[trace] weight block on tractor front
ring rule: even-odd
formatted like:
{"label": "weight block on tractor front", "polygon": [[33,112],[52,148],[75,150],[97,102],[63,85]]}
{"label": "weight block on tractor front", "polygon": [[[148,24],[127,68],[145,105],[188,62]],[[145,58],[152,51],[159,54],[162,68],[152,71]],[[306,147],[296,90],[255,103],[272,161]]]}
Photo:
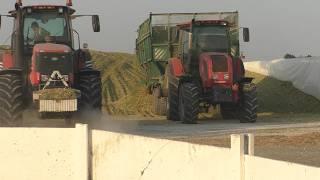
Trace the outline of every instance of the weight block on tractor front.
{"label": "weight block on tractor front", "polygon": [[39,100],[39,112],[74,112],[78,110],[78,104],[77,99],[70,99],[68,100]]}

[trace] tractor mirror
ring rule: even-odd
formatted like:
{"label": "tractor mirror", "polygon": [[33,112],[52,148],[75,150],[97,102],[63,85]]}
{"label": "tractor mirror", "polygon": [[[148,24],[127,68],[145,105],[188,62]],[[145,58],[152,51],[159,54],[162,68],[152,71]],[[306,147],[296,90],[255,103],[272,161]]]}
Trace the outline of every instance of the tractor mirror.
{"label": "tractor mirror", "polygon": [[100,23],[99,16],[97,15],[93,15],[92,18],[92,24],[94,32],[100,32]]}
{"label": "tractor mirror", "polygon": [[244,42],[249,42],[250,40],[250,35],[249,28],[243,28],[243,38]]}

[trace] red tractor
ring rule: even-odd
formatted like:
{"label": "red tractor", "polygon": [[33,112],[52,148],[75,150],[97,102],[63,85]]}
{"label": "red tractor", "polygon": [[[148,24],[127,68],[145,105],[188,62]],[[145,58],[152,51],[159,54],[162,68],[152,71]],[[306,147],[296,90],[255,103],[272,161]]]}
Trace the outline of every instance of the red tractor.
{"label": "red tractor", "polygon": [[[255,122],[257,118],[257,108],[258,106],[256,85],[252,82],[253,78],[245,77],[245,71],[242,60],[240,56],[239,37],[238,12],[213,12],[211,13],[180,13],[158,14],[150,14],[150,18],[145,21],[139,28],[136,48],[138,60],[146,72],[147,85],[154,98],[154,113],[162,115],[167,115],[167,120],[180,121],[187,123],[196,123],[199,113],[208,111],[210,106],[220,106],[221,115],[224,119],[237,118],[242,122]],[[243,28],[243,35],[245,43],[249,41],[249,28]]]}
{"label": "red tractor", "polygon": [[[101,83],[100,72],[92,68],[91,63],[90,55],[88,51],[84,49],[80,49],[80,41],[79,34],[72,27],[72,20],[83,15],[74,15],[75,10],[71,8],[72,4],[72,0],[67,0],[67,6],[51,5],[44,5],[22,6],[21,0],[17,0],[15,6],[15,10],[10,11],[8,16],[14,19],[14,26],[11,39],[11,49],[6,51],[3,56],[3,69],[0,70],[0,118],[4,126],[17,126],[21,125],[23,118],[23,112],[28,106],[33,105],[38,108],[40,115],[51,113],[56,113],[68,116],[77,111],[87,109],[100,111],[102,103],[101,92]],[[77,97],[70,99],[51,99],[41,100],[40,96],[43,90],[54,90],[56,89],[71,89],[77,92]],[[94,32],[100,32],[100,24],[98,15],[91,15],[93,22],[93,28]],[[79,37],[74,40],[74,36]],[[75,41],[79,42],[77,45]]]}

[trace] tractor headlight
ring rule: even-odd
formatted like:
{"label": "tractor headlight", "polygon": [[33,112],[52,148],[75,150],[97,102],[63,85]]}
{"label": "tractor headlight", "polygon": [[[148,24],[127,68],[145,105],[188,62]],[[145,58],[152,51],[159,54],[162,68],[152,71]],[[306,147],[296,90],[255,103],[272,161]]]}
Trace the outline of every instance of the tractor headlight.
{"label": "tractor headlight", "polygon": [[218,80],[218,75],[217,74],[213,74],[213,78],[212,76],[213,80]]}
{"label": "tractor headlight", "polygon": [[49,80],[49,76],[47,75],[41,75],[41,81],[44,82],[45,82]]}
{"label": "tractor headlight", "polygon": [[224,80],[229,80],[230,77],[229,74],[224,74]]}

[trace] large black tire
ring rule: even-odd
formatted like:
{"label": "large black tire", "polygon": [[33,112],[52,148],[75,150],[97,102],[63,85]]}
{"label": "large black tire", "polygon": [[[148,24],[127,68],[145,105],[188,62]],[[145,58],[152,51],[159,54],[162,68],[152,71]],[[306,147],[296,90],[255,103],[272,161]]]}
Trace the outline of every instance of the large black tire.
{"label": "large black tire", "polygon": [[102,92],[101,79],[100,75],[96,74],[86,74],[84,75],[80,75],[79,86],[79,90],[81,91],[80,108],[82,110],[93,110],[99,112],[101,112],[102,102]]}
{"label": "large black tire", "polygon": [[183,83],[179,88],[179,113],[180,119],[183,123],[190,124],[195,124],[197,121],[200,108],[199,106],[200,104],[200,93],[199,89],[195,84],[191,83]]}
{"label": "large black tire", "polygon": [[236,105],[235,104],[227,103],[222,103],[224,104],[220,104],[220,113],[222,117],[222,118],[227,120],[230,119],[234,119],[236,118],[238,109]]}
{"label": "large black tire", "polygon": [[175,121],[179,121],[180,120],[179,113],[179,100],[178,89],[174,87],[175,86],[169,83],[168,88],[167,108],[167,120]]}
{"label": "large black tire", "polygon": [[246,83],[242,85],[242,93],[240,111],[240,122],[243,123],[252,123],[256,122],[257,118],[257,110],[258,106],[257,93],[257,88],[255,84],[253,83]]}
{"label": "large black tire", "polygon": [[22,124],[22,116],[24,107],[23,104],[23,87],[22,80],[21,76],[14,74],[7,74],[3,75],[0,75],[0,118],[3,125],[4,126],[14,127],[23,125]]}
{"label": "large black tire", "polygon": [[167,98],[165,97],[161,97],[161,91],[160,87],[158,87],[153,90],[153,113],[157,115],[164,116],[166,115],[167,107],[166,108],[167,104]]}

